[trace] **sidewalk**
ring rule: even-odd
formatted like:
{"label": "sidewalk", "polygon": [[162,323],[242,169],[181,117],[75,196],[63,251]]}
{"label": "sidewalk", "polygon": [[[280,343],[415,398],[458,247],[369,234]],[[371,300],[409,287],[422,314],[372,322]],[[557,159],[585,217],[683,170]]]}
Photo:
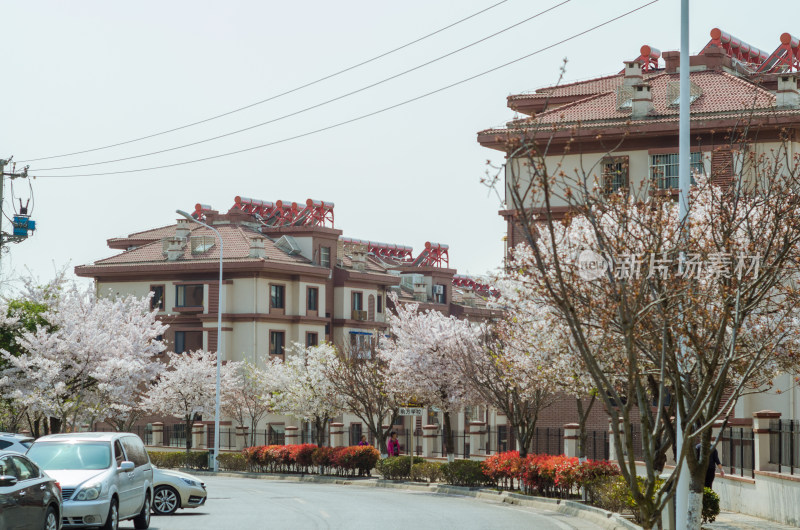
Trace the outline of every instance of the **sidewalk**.
{"label": "sidewalk", "polygon": [[747,515],[733,512],[722,511],[714,523],[702,525],[704,529],[724,530],[745,529],[759,529],[788,530],[798,528],[794,526],[783,525],[783,524]]}

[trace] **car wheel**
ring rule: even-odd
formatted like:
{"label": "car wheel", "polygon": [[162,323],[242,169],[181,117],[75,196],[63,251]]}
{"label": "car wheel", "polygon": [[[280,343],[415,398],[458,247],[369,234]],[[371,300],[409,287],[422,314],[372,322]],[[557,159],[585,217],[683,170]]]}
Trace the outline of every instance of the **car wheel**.
{"label": "car wheel", "polygon": [[168,486],[160,486],[155,489],[153,507],[153,511],[158,515],[169,515],[174,513],[180,505],[180,498],[178,492],[174,489]]}
{"label": "car wheel", "polygon": [[145,500],[141,511],[133,520],[134,528],[138,530],[146,530],[149,526],[150,522],[151,510],[151,505],[149,491],[145,496]]}
{"label": "car wheel", "polygon": [[55,509],[53,506],[49,506],[46,513],[44,525],[44,530],[59,530],[59,523],[57,514]]}
{"label": "car wheel", "polygon": [[101,530],[118,530],[119,524],[119,517],[118,502],[116,498],[112,498],[111,503],[106,521]]}

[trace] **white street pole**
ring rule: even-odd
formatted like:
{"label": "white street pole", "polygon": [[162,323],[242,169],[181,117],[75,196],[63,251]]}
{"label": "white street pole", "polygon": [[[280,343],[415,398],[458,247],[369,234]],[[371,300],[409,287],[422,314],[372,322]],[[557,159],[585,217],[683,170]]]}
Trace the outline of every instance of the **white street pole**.
{"label": "white street pole", "polygon": [[[680,68],[679,77],[680,98],[679,115],[679,221],[683,226],[684,230],[688,230],[687,219],[688,215],[690,182],[690,127],[689,30],[689,0],[681,0]],[[689,473],[688,466],[685,459],[680,469],[675,495],[676,529],[688,529]],[[677,407],[676,422],[676,454],[680,457],[683,447],[683,435],[682,420],[679,403]],[[685,348],[685,341],[681,339],[681,354]],[[681,362],[679,361],[678,366],[680,371]],[[683,236],[687,235],[684,231]]]}
{"label": "white street pole", "polygon": [[213,451],[213,471],[218,473],[219,467],[218,459],[219,451],[220,419],[221,389],[221,361],[223,349],[223,345],[221,325],[222,303],[223,273],[223,240],[218,230],[196,219],[189,214],[181,210],[176,210],[177,213],[189,220],[207,228],[213,231],[218,239],[220,247],[219,260],[219,275],[217,329],[216,379],[215,390],[214,448]]}

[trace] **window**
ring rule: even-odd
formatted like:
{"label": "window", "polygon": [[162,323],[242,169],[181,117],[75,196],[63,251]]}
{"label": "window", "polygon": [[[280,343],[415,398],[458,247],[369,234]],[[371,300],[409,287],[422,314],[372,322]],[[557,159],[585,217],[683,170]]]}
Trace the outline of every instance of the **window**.
{"label": "window", "polygon": [[182,353],[197,350],[203,348],[203,342],[202,331],[175,331],[175,353]]}
{"label": "window", "polygon": [[350,445],[357,445],[360,441],[362,434],[362,423],[351,423],[349,435],[350,439]]}
{"label": "window", "polygon": [[383,313],[383,296],[378,294],[377,299],[377,313]]}
{"label": "window", "polygon": [[352,292],[352,311],[363,311],[363,292]]}
{"label": "window", "polygon": [[[662,190],[679,188],[679,162],[677,153],[671,153],[669,154],[659,154],[651,155],[650,166],[650,177],[653,181],[656,189]],[[695,184],[694,173],[704,173],[704,167],[701,152],[692,152],[690,158],[691,183]]]}
{"label": "window", "polygon": [[371,333],[350,331],[350,337],[351,357],[358,359],[368,359],[372,358],[372,337]]}
{"label": "window", "polygon": [[433,288],[434,294],[434,302],[437,303],[442,304],[446,303],[446,289],[445,285],[441,284],[435,284]]}
{"label": "window", "polygon": [[324,267],[330,267],[331,262],[330,253],[330,247],[320,247],[320,265]]}
{"label": "window", "polygon": [[18,474],[16,476],[19,481],[25,481],[33,478],[37,478],[41,475],[38,469],[32,462],[24,458],[16,456],[11,456],[10,460],[12,464],[17,470]]}
{"label": "window", "polygon": [[281,331],[270,331],[269,350],[270,355],[284,355],[285,337],[285,332]]}
{"label": "window", "polygon": [[603,159],[602,164],[602,179],[603,191],[607,193],[613,193],[629,187],[628,172],[628,157],[608,157]]}
{"label": "window", "polygon": [[124,461],[124,453],[120,444],[119,440],[114,442],[114,456],[117,467]]}
{"label": "window", "polygon": [[283,309],[285,306],[285,286],[281,285],[270,285],[270,307],[274,309]]}
{"label": "window", "polygon": [[151,285],[150,290],[153,294],[153,295],[150,301],[150,307],[151,311],[157,309],[160,311],[164,311],[164,293],[165,285]]}
{"label": "window", "polygon": [[176,286],[176,307],[202,307],[203,305],[204,286],[201,284],[193,284],[191,285],[180,285]]}
{"label": "window", "polygon": [[142,466],[149,463],[149,457],[141,441],[138,437],[130,436],[121,438],[121,441],[126,453],[128,460],[133,462],[136,467]]}
{"label": "window", "polygon": [[306,335],[306,346],[309,347],[318,346],[318,334],[315,332],[308,332]]}
{"label": "window", "polygon": [[318,298],[319,292],[318,288],[309,287],[307,290],[307,311],[318,311]]}

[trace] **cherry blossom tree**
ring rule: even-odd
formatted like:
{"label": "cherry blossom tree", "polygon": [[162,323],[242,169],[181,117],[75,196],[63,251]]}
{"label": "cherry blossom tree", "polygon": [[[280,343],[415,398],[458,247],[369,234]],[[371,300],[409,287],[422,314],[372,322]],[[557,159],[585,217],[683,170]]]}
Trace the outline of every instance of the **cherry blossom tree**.
{"label": "cherry blossom tree", "polygon": [[223,413],[233,417],[240,425],[249,426],[250,434],[250,445],[256,445],[255,436],[258,425],[265,415],[271,411],[270,404],[270,397],[274,389],[271,383],[272,379],[268,373],[275,368],[278,361],[274,360],[261,369],[249,361],[242,361],[233,373],[232,378],[223,397]]}
{"label": "cherry blossom tree", "polygon": [[[154,414],[177,417],[183,420],[186,434],[186,449],[187,453],[191,450],[192,444],[191,436],[193,424],[202,417],[214,417],[216,398],[216,353],[202,350],[196,350],[180,354],[168,352],[168,368],[159,377],[155,385],[150,388],[143,402],[143,408]],[[240,366],[235,362],[229,362],[222,365],[220,375],[221,398],[231,395],[232,388],[241,383],[237,375]]]}
{"label": "cherry blossom tree", "polygon": [[402,399],[390,389],[393,387],[388,370],[388,364],[384,358],[378,355],[373,347],[368,355],[364,355],[364,351],[356,352],[346,347],[343,351],[337,351],[337,355],[325,365],[325,374],[343,400],[345,408],[360,419],[374,438],[377,447],[383,451],[398,414]]}
{"label": "cherry blossom tree", "polygon": [[[514,161],[505,167],[507,197],[525,243],[515,249],[509,272],[526,299],[555,313],[569,330],[572,346],[583,362],[608,411],[622,418],[622,425],[612,422],[617,453],[644,528],[653,527],[672,493],[684,460],[691,474],[690,518],[698,529],[703,479],[712,445],[711,427],[721,414],[726,417],[741,394],[769,386],[776,373],[797,370],[798,296],[795,286],[800,241],[798,159],[790,155],[785,141],[767,153],[751,141],[745,124],[742,131],[729,131],[735,173],[723,182],[697,174],[689,199],[689,219],[681,224],[674,200],[645,186],[609,194],[591,168],[561,169],[558,156],[547,157],[550,143],[531,139],[536,133],[528,131],[510,133],[509,156]],[[663,487],[658,488],[656,462],[665,440],[681,446],[676,469]],[[634,419],[641,424],[645,469],[638,479],[632,437],[624,436]],[[697,440],[702,446],[698,456],[693,449]],[[681,418],[678,430],[672,416]]]}
{"label": "cherry blossom tree", "polygon": [[335,347],[328,343],[307,347],[294,343],[287,349],[285,362],[279,362],[266,374],[274,391],[268,401],[274,410],[312,423],[317,437],[317,444],[321,446],[324,441],[325,429],[331,419],[344,411],[344,404],[335,387],[325,373],[326,367],[335,362],[337,354]]}
{"label": "cherry blossom tree", "polygon": [[4,396],[33,411],[38,411],[51,417],[51,431],[56,432],[62,428],[73,429],[81,423],[112,416],[122,422],[135,416],[145,386],[162,370],[162,365],[154,356],[164,350],[164,345],[157,339],[166,329],[149,309],[149,298],[124,297],[98,298],[91,289],[83,290],[73,285],[62,288],[58,295],[48,298],[49,307],[42,315],[48,325],[37,325],[36,331],[25,331],[17,342],[22,351],[18,356],[6,351],[0,352],[7,365],[0,383],[6,388]]}
{"label": "cherry blossom tree", "polygon": [[451,413],[460,411],[463,406],[480,402],[479,398],[463,380],[458,366],[463,344],[474,342],[481,331],[465,320],[445,316],[436,310],[419,311],[416,303],[401,304],[393,293],[393,300],[396,314],[390,315],[389,320],[391,337],[379,343],[379,354],[388,364],[392,390],[410,401],[415,401],[439,408],[443,414],[443,433],[444,447],[448,455],[454,455],[451,421]]}

